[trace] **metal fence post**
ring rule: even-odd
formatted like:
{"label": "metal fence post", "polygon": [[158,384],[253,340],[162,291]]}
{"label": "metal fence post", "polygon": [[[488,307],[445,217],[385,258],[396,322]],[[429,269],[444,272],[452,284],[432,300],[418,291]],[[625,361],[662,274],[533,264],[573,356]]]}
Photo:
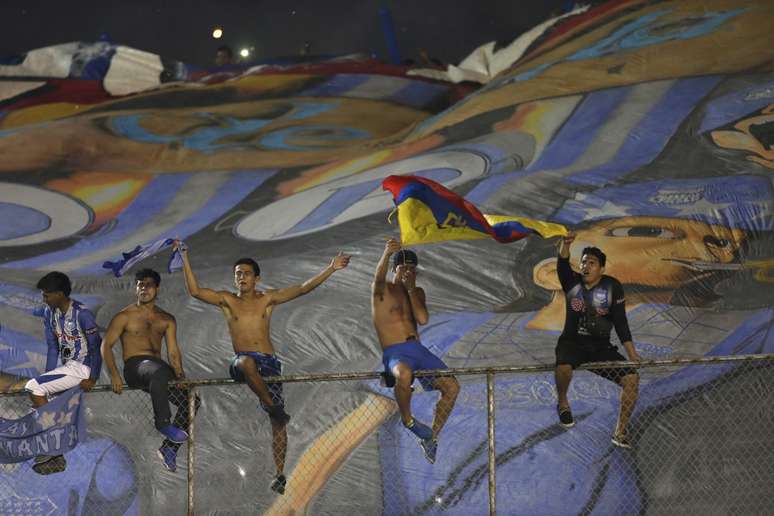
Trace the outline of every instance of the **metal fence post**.
{"label": "metal fence post", "polygon": [[188,468],[187,483],[188,493],[187,512],[188,516],[193,516],[194,514],[194,425],[196,410],[196,397],[195,388],[189,385],[188,392],[188,409],[189,413],[188,428]]}
{"label": "metal fence post", "polygon": [[495,416],[494,393],[494,372],[490,371],[487,374],[487,396],[488,442],[488,469],[489,477],[488,481],[489,493],[489,512],[490,516],[496,515],[496,464],[495,441]]}

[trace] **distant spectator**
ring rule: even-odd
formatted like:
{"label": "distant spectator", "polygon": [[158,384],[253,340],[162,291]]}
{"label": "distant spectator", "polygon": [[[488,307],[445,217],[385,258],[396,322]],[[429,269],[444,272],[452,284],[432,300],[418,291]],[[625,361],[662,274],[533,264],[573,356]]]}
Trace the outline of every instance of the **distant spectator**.
{"label": "distant spectator", "polygon": [[223,45],[218,48],[216,52],[215,61],[215,65],[220,67],[221,66],[232,64],[233,60],[233,52],[231,48],[227,45]]}

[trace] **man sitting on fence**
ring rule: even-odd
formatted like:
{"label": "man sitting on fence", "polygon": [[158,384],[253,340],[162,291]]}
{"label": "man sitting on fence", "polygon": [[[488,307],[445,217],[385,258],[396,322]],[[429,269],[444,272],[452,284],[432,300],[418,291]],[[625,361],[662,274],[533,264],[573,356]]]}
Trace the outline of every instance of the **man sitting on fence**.
{"label": "man sitting on fence", "polygon": [[[421,377],[420,382],[426,390],[439,389],[441,396],[436,406],[432,429],[411,416],[411,388],[414,378],[413,373],[420,370],[447,369],[446,364],[423,346],[418,337],[417,324],[427,324],[429,317],[425,303],[425,294],[422,288],[416,286],[416,268],[419,260],[414,252],[402,249],[396,240],[390,239],[377,266],[372,287],[372,317],[383,351],[383,361],[389,384],[394,382],[395,396],[403,424],[418,437],[426,458],[430,463],[434,463],[437,449],[437,438],[453,408],[459,391],[458,381],[453,377]],[[387,282],[386,276],[391,255],[393,258],[393,281]]]}
{"label": "man sitting on fence", "polygon": [[[43,315],[45,336],[48,348],[45,373],[28,381],[25,386],[30,395],[34,407],[40,407],[47,403],[49,397],[78,385],[85,391],[90,390],[99,378],[101,367],[101,357],[99,351],[100,338],[95,318],[91,311],[79,302],[70,298],[71,284],[69,277],[63,273],[54,271],[47,274],[38,281],[37,288],[41,290],[46,307]],[[34,470],[42,475],[63,471],[67,465],[63,455],[41,455],[35,458]],[[60,357],[62,365],[57,367]]]}
{"label": "man sitting on fence", "polygon": [[237,381],[245,381],[259,398],[261,406],[269,415],[273,437],[272,444],[276,474],[269,488],[280,494],[284,493],[286,484],[284,465],[287,447],[287,434],[286,425],[291,417],[285,412],[281,383],[266,384],[262,376],[281,376],[281,364],[274,354],[274,348],[270,338],[270,320],[274,306],[284,303],[308,293],[320,285],[336,271],[344,268],[348,265],[350,257],[341,253],[334,257],[327,268],[302,284],[276,290],[256,291],[256,285],[260,278],[260,268],[254,260],[247,258],[238,259],[233,267],[234,281],[238,291],[237,295],[227,291],[217,291],[199,287],[189,262],[187,248],[179,242],[175,242],[175,249],[179,249],[182,257],[186,285],[191,295],[197,299],[221,308],[227,322],[235,354],[229,370],[232,378]]}
{"label": "man sitting on fence", "polygon": [[[556,356],[555,378],[558,395],[557,408],[560,424],[567,428],[574,426],[575,422],[570,409],[567,393],[574,368],[584,363],[593,362],[626,361],[610,341],[610,331],[614,328],[631,361],[637,362],[641,359],[635,350],[625,311],[625,301],[623,289],[619,281],[612,277],[603,274],[607,256],[597,247],[585,247],[581,254],[580,273],[573,271],[570,265],[570,246],[576,236],[572,232],[563,238],[557,265],[557,273],[566,298],[566,316],[564,328],[555,350]],[[639,380],[638,372],[630,367],[589,369],[590,371],[618,384],[622,387],[620,411],[618,421],[611,440],[614,445],[624,448],[632,447],[625,430],[637,399]]]}
{"label": "man sitting on fence", "polygon": [[[184,378],[181,353],[177,343],[175,318],[155,304],[161,279],[157,272],[151,269],[143,269],[136,273],[136,302],[126,307],[112,318],[102,343],[102,353],[110,373],[113,393],[122,394],[123,381],[116,365],[112,348],[120,337],[124,364],[124,376],[128,385],[150,393],[153,407],[155,428],[166,437],[157,453],[167,469],[173,473],[176,469],[176,459],[179,448],[189,435],[183,429],[188,427],[189,421],[188,389],[168,385],[169,381]],[[161,359],[162,340],[166,342],[168,363]],[[170,422],[171,417],[170,402],[178,407],[174,422]]]}

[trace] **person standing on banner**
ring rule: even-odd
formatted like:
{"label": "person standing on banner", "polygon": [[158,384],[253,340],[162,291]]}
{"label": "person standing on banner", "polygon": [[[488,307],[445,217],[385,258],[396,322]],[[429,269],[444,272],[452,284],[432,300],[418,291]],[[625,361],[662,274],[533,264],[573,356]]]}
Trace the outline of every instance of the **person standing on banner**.
{"label": "person standing on banner", "polygon": [[280,289],[255,290],[260,278],[260,266],[251,258],[241,258],[233,264],[234,283],[238,290],[238,294],[199,287],[189,261],[187,247],[177,240],[173,247],[181,253],[186,286],[191,296],[221,309],[226,320],[235,354],[229,369],[230,376],[237,382],[246,382],[260,400],[260,406],[268,413],[273,435],[272,444],[276,475],[269,488],[280,494],[284,493],[286,485],[284,466],[287,448],[287,432],[286,427],[290,418],[285,409],[281,383],[266,384],[263,377],[281,375],[281,362],[276,358],[270,335],[270,322],[274,307],[311,292],[329,278],[334,272],[346,268],[351,257],[339,252],[324,270],[302,284]]}
{"label": "person standing on banner", "polygon": [[[126,307],[112,318],[102,342],[101,349],[105,363],[110,373],[113,393],[122,394],[123,381],[116,364],[112,348],[120,338],[124,365],[124,376],[129,387],[139,388],[149,393],[152,401],[155,427],[165,438],[157,453],[165,467],[172,472],[176,471],[177,451],[188,438],[187,430],[189,421],[188,388],[167,385],[171,380],[181,380],[185,378],[182,362],[182,356],[177,342],[175,317],[156,305],[161,279],[160,275],[153,269],[142,269],[135,274],[136,290],[136,302]],[[161,359],[162,341],[166,342],[168,363]],[[179,407],[172,422],[169,402]],[[199,401],[197,396],[196,405],[198,411]]]}
{"label": "person standing on banner", "polygon": [[[25,386],[35,408],[43,406],[51,396],[77,386],[88,392],[96,383],[101,372],[100,338],[95,318],[91,311],[78,301],[70,298],[71,290],[71,282],[68,276],[61,272],[55,271],[47,274],[40,279],[36,286],[41,291],[45,306],[43,315],[45,336],[48,350],[44,373],[28,381]],[[35,458],[34,470],[42,475],[64,471],[66,467],[66,461],[63,455],[40,455]]]}
{"label": "person standing on banner", "polygon": [[[439,369],[447,369],[446,364],[421,344],[417,326],[427,324],[429,318],[423,289],[416,286],[417,256],[413,251],[401,249],[400,243],[391,238],[387,243],[376,268],[372,285],[372,318],[383,352],[383,361],[388,386],[394,385],[394,392],[403,425],[417,437],[426,458],[431,464],[435,462],[439,435],[452,410],[459,392],[459,384],[455,377],[421,377],[420,382],[425,390],[440,390],[441,396],[436,405],[432,428],[412,417],[411,406],[412,385],[415,371]],[[386,279],[391,257],[393,274],[391,282]]]}
{"label": "person standing on banner", "polygon": [[[599,362],[627,361],[610,341],[610,331],[614,328],[627,353],[631,362],[637,362],[641,360],[635,349],[626,316],[624,292],[620,282],[614,278],[603,274],[607,256],[597,247],[587,247],[582,250],[580,261],[580,273],[573,271],[570,265],[570,247],[576,236],[571,231],[562,240],[557,265],[557,273],[566,298],[566,317],[563,331],[556,347],[555,379],[558,395],[557,411],[561,425],[569,429],[575,425],[567,396],[573,369],[584,363]],[[618,384],[622,388],[619,417],[612,438],[612,443],[618,447],[631,448],[631,444],[626,432],[626,427],[635,406],[638,394],[639,376],[635,369],[628,367],[590,369],[590,371]]]}

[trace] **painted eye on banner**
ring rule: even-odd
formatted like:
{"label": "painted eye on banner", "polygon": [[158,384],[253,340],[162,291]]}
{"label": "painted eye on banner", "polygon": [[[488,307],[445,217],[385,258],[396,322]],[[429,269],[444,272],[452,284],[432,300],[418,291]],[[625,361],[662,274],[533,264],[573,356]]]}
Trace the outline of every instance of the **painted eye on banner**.
{"label": "painted eye on banner", "polygon": [[639,237],[650,238],[673,239],[678,239],[683,237],[683,235],[676,231],[666,228],[651,226],[636,226],[632,227],[621,227],[610,230],[609,235],[616,237]]}
{"label": "painted eye on banner", "polygon": [[35,245],[73,236],[86,227],[92,220],[91,211],[84,205],[72,198],[60,193],[37,187],[12,183],[0,183],[0,217],[4,222],[0,227],[0,247]]}
{"label": "painted eye on banner", "polygon": [[482,156],[471,152],[451,150],[427,154],[381,166],[359,173],[346,176],[283,198],[244,217],[234,228],[236,235],[247,240],[260,241],[288,239],[320,231],[355,219],[390,210],[393,204],[389,193],[382,190],[381,183],[388,175],[418,175],[441,183],[450,188],[482,176],[488,171],[488,160]]}

